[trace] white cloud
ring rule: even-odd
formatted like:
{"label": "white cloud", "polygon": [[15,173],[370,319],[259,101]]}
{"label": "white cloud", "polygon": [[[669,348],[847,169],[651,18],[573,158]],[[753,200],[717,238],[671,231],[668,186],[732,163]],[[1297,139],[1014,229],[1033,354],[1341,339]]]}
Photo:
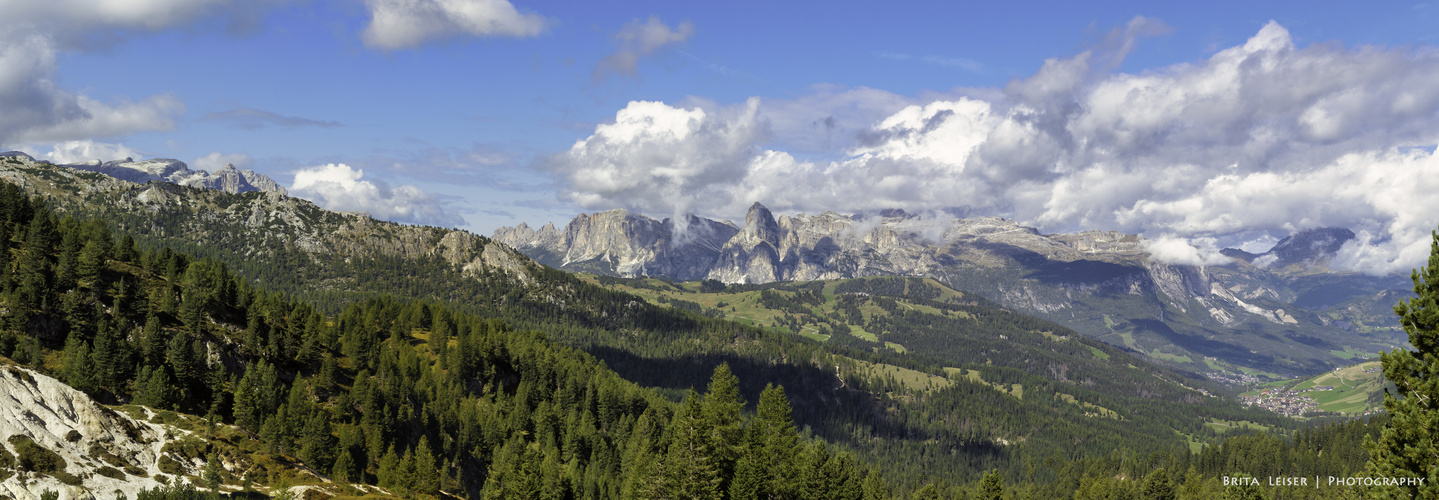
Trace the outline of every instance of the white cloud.
{"label": "white cloud", "polygon": [[[565,186],[563,198],[592,209],[622,207],[668,215],[685,211],[735,218],[754,200],[780,211],[860,210],[898,207],[915,213],[946,208],[1013,217],[1053,232],[1098,227],[1165,236],[1160,251],[1179,260],[1205,262],[1208,254],[1184,254],[1176,240],[1198,249],[1206,237],[1237,244],[1318,226],[1341,226],[1369,236],[1344,247],[1340,265],[1372,273],[1406,270],[1423,262],[1430,230],[1439,225],[1439,163],[1433,152],[1409,147],[1439,140],[1439,51],[1408,47],[1295,46],[1287,30],[1272,21],[1243,45],[1221,50],[1208,59],[1132,74],[1113,72],[1138,39],[1168,29],[1156,21],[1138,18],[1094,47],[1069,58],[1047,60],[1037,73],[999,89],[967,91],[964,97],[940,97],[921,103],[870,95],[888,114],[856,134],[853,145],[832,160],[814,161],[766,147],[771,123],[788,134],[826,114],[819,109],[751,101],[744,106],[683,109],[660,103],[632,103],[616,117],[628,134],[623,142],[607,126],[546,162]],[[686,124],[677,134],[674,119]]]}
{"label": "white cloud", "polygon": [[384,184],[363,180],[363,171],[354,169],[344,164],[329,164],[302,169],[296,172],[294,180],[289,190],[292,195],[308,199],[323,207],[331,210],[365,212],[376,218],[402,222],[454,227],[464,224],[464,219],[447,211],[440,200],[415,186],[407,185],[391,188]]}
{"label": "white cloud", "polygon": [[1232,262],[1230,258],[1220,254],[1212,238],[1204,238],[1190,239],[1165,235],[1157,238],[1144,240],[1143,245],[1152,258],[1158,261],[1173,264],[1195,266],[1210,266],[1226,264]]}
{"label": "white cloud", "polygon": [[618,47],[616,51],[598,62],[592,73],[593,80],[598,82],[611,73],[618,73],[630,76],[635,76],[639,59],[648,55],[665,46],[686,41],[694,32],[693,24],[686,22],[682,22],[674,28],[667,26],[658,17],[652,16],[642,23],[636,19],[627,24],[619,30],[614,37]]}
{"label": "white cloud", "polygon": [[57,53],[52,40],[38,34],[20,36],[13,34],[7,35],[0,34],[0,108],[6,111],[0,114],[0,144],[39,143],[121,136],[135,131],[172,129],[174,116],[184,112],[184,106],[172,96],[156,95],[137,102],[122,101],[106,103],[60,88],[54,81]]}
{"label": "white cloud", "polygon": [[185,107],[175,96],[161,94],[134,100],[122,99],[112,102],[103,102],[83,94],[62,88],[55,81],[58,53],[110,47],[134,33],[159,30],[209,19],[226,20],[233,27],[253,22],[261,11],[284,0],[239,1],[229,0],[154,0],[114,1],[57,0],[44,2],[0,1],[0,19],[6,19],[5,29],[0,31],[0,109],[6,110],[0,118],[0,144],[27,144],[116,137],[141,131],[174,129],[174,117],[184,113]]}
{"label": "white cloud", "polygon": [[618,112],[614,123],[599,125],[593,135],[577,142],[568,151],[550,158],[546,166],[568,181],[571,187],[560,196],[570,201],[589,208],[622,206],[636,211],[679,216],[691,210],[692,203],[704,209],[736,203],[729,188],[744,179],[764,130],[757,116],[759,99],[751,99],[743,107],[707,112],[699,108],[680,109],[657,102],[635,101]]}
{"label": "white cloud", "polygon": [[194,159],[190,164],[194,169],[214,172],[223,168],[228,164],[233,166],[238,169],[250,169],[253,164],[253,160],[250,155],[243,153],[226,154],[218,152],[212,152],[208,154]]}
{"label": "white cloud", "polygon": [[58,143],[53,145],[51,151],[33,156],[58,164],[78,163],[96,160],[104,161],[122,160],[126,158],[137,160],[143,159],[143,155],[138,152],[127,147],[123,144],[116,144],[102,143],[89,140],[78,140]]}
{"label": "white cloud", "polygon": [[546,27],[546,21],[541,15],[520,13],[508,0],[366,0],[372,19],[361,36],[367,47],[389,50],[413,48],[433,40],[460,35],[479,37],[507,36],[512,37],[526,37],[539,35]]}

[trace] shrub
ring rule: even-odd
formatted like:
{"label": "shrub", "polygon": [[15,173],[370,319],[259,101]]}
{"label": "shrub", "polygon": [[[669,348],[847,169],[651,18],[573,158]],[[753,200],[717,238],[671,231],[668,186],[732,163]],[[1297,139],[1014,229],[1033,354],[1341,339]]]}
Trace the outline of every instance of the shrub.
{"label": "shrub", "polygon": [[125,480],[125,473],[113,467],[105,466],[95,470],[96,474],[114,479]]}
{"label": "shrub", "polygon": [[42,473],[51,474],[64,471],[67,465],[65,461],[60,455],[37,444],[27,436],[17,435],[9,438],[9,442],[16,450],[19,467],[24,470]]}

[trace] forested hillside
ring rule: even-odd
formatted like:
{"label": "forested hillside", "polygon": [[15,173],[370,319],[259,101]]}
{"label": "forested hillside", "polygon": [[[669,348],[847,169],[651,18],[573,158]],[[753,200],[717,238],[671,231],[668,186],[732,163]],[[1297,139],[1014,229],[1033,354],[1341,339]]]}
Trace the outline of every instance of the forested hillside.
{"label": "forested hillside", "polygon": [[[245,456],[235,448],[202,443],[174,453],[183,461],[188,453],[245,465],[245,471],[187,476],[193,484],[231,485],[282,484],[306,478],[296,467],[342,482],[375,484],[402,495],[456,494],[489,498],[612,498],[620,496],[706,498],[734,491],[742,498],[770,490],[814,499],[813,491],[846,492],[843,498],[861,498],[867,472],[852,456],[803,439],[792,423],[789,404],[781,387],[766,388],[749,418],[735,377],[726,366],[716,369],[703,397],[692,391],[678,405],[622,379],[588,354],[550,342],[537,332],[515,331],[499,320],[478,318],[425,302],[377,298],[351,304],[330,318],[305,303],[257,289],[216,261],[191,258],[167,249],[139,250],[128,235],[116,240],[103,223],[58,216],[8,183],[0,188],[0,212],[8,266],[0,266],[5,312],[0,348],[16,362],[53,374],[99,400],[187,412],[230,423],[265,443],[256,455]],[[65,473],[21,463],[20,476]],[[882,478],[870,473],[868,488],[882,490]]]}
{"label": "forested hillside", "polygon": [[[260,227],[227,227],[212,207],[236,206],[248,196],[168,187],[193,198],[130,212],[99,201],[83,203],[54,189],[48,202],[29,199],[14,186],[6,188],[4,216],[9,263],[3,275],[7,330],[0,349],[17,361],[49,371],[104,400],[172,408],[225,420],[258,437],[271,455],[293,456],[313,471],[408,491],[482,494],[525,485],[599,498],[692,483],[676,477],[699,470],[721,494],[740,487],[798,488],[806,470],[827,470],[826,477],[860,477],[874,466],[873,484],[889,483],[898,494],[991,489],[1004,477],[1011,491],[1067,496],[1087,477],[1122,490],[1163,467],[1180,482],[1213,490],[1219,473],[1270,462],[1288,470],[1356,470],[1355,454],[1317,454],[1320,447],[1354,449],[1365,430],[1329,431],[1323,446],[1274,438],[1238,441],[1192,456],[1189,439],[1207,439],[1211,419],[1260,421],[1278,430],[1297,425],[1182,386],[1183,375],[1150,366],[1122,351],[1050,339],[1066,332],[970,301],[903,296],[903,303],[931,308],[954,322],[928,327],[902,313],[884,321],[909,323],[914,345],[972,343],[978,349],[911,355],[860,345],[829,346],[788,332],[714,319],[587,283],[569,274],[537,266],[461,267],[438,255],[308,251]],[[201,222],[245,245],[213,246],[182,230]],[[740,481],[747,466],[777,474],[766,481]],[[793,465],[742,464],[747,452]],[[443,471],[432,480],[382,471],[429,470]],[[757,452],[778,440],[792,455]],[[1052,371],[1055,359],[1072,364],[1061,378]],[[441,241],[454,232],[422,227]],[[675,445],[694,432],[712,437]],[[708,386],[711,395],[700,397],[688,391]],[[1180,477],[1193,464],[1196,481]],[[1273,463],[1278,454],[1303,458]],[[309,224],[331,217],[318,211]],[[793,435],[782,422],[794,417]]]}

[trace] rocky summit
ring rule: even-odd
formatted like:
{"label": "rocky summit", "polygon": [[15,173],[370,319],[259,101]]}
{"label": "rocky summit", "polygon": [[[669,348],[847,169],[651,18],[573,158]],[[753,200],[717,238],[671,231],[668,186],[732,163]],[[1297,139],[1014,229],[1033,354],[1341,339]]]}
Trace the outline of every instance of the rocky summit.
{"label": "rocky summit", "polygon": [[[182,161],[171,159],[155,159],[136,161],[131,158],[120,160],[106,161],[94,160],[63,165],[70,168],[100,173],[121,180],[142,184],[153,181],[168,182],[188,186],[220,190],[233,194],[254,191],[275,192],[286,195],[286,189],[267,176],[250,170],[241,170],[230,164],[212,173],[204,170],[192,170]],[[22,151],[0,152],[0,156],[22,158],[30,162],[36,161]]]}
{"label": "rocky summit", "polygon": [[[1110,343],[1204,370],[1208,358],[1283,372],[1302,372],[1343,362],[1332,353],[1371,352],[1404,342],[1391,319],[1375,313],[1380,296],[1405,288],[1402,277],[1377,277],[1331,272],[1324,266],[1353,234],[1346,229],[1323,228],[1294,234],[1263,255],[1226,250],[1233,262],[1218,266],[1196,266],[1160,260],[1148,251],[1142,236],[1095,229],[1071,234],[1046,234],[1008,219],[993,217],[956,218],[945,214],[918,216],[897,210],[868,214],[777,215],[758,202],[751,206],[742,225],[690,216],[685,221],[659,220],[621,210],[577,216],[561,230],[549,223],[537,230],[524,224],[494,231],[493,239],[511,246],[544,264],[563,269],[624,277],[659,277],[676,281],[709,280],[738,284],[841,279],[871,276],[920,276],[936,278],[955,288],[980,293],[1009,307],[1045,317]],[[1321,308],[1313,298],[1317,290],[1325,290]]]}

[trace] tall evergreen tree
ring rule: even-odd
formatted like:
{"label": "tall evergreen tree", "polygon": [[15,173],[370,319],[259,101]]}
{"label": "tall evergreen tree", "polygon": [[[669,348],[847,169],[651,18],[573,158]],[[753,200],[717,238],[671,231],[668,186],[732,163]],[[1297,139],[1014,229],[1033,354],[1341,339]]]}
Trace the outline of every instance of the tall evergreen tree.
{"label": "tall evergreen tree", "polygon": [[982,500],[1001,500],[1004,495],[1004,482],[997,470],[990,470],[982,479],[979,486],[978,498]]}
{"label": "tall evergreen tree", "polygon": [[1140,495],[1143,500],[1176,500],[1176,494],[1167,472],[1162,468],[1155,470],[1146,476],[1141,487]]}
{"label": "tall evergreen tree", "polygon": [[761,394],[756,412],[755,421],[751,422],[752,442],[761,468],[768,476],[765,490],[770,496],[779,498],[793,496],[799,488],[799,456],[800,448],[798,432],[794,427],[790,404],[781,386],[768,385]]}
{"label": "tall evergreen tree", "polygon": [[1366,471],[1375,477],[1424,479],[1421,484],[1391,485],[1376,488],[1373,494],[1379,498],[1439,498],[1439,423],[1439,233],[1433,233],[1428,265],[1411,273],[1416,297],[1399,303],[1394,309],[1415,351],[1400,349],[1381,354],[1384,376],[1393,383],[1398,394],[1391,393],[1386,389],[1384,404],[1392,419],[1376,440],[1365,438],[1371,457]]}
{"label": "tall evergreen tree", "polygon": [[72,335],[67,339],[64,356],[65,362],[63,370],[67,384],[80,391],[93,394],[97,388],[94,366],[88,343],[82,340],[77,336]]}
{"label": "tall evergreen tree", "polygon": [[741,426],[741,412],[745,403],[739,391],[739,381],[730,370],[727,364],[720,364],[714,371],[704,399],[702,411],[708,433],[712,456],[721,478],[719,489],[726,492],[729,488],[728,479],[734,476],[737,461],[743,445],[743,430]]}
{"label": "tall evergreen tree", "polygon": [[701,500],[720,498],[721,472],[711,441],[708,423],[704,417],[702,406],[696,393],[691,391],[674,418],[669,431],[673,433],[666,461],[670,469],[665,478],[668,488],[676,497]]}

